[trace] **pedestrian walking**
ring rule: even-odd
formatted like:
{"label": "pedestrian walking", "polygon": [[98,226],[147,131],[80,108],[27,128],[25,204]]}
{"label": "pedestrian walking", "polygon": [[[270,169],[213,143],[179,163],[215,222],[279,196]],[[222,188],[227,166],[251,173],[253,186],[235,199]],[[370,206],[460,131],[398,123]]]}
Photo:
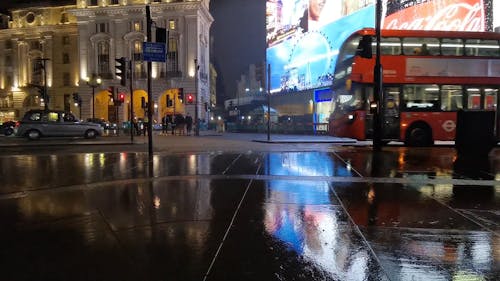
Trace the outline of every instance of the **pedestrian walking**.
{"label": "pedestrian walking", "polygon": [[172,117],[171,124],[171,131],[172,135],[175,135],[175,131],[176,127],[177,124],[176,119],[175,117]]}
{"label": "pedestrian walking", "polygon": [[165,136],[168,132],[168,128],[169,118],[167,114],[165,114],[162,119],[162,134],[165,134]]}
{"label": "pedestrian walking", "polygon": [[139,129],[139,127],[138,123],[137,118],[134,118],[132,122],[133,122],[132,131],[133,129],[133,134],[135,134],[139,136],[141,133]]}
{"label": "pedestrian walking", "polygon": [[145,117],[143,123],[143,132],[144,136],[147,136],[148,132],[149,121],[148,117]]}
{"label": "pedestrian walking", "polygon": [[193,120],[189,113],[188,113],[186,117],[185,116],[185,120],[187,132],[188,135],[191,135],[192,128],[193,124]]}

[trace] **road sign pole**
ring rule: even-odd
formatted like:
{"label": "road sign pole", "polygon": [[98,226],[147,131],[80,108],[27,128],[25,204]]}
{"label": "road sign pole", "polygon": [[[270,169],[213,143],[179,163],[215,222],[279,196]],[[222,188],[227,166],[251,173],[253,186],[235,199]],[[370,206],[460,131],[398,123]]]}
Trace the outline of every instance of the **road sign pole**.
{"label": "road sign pole", "polygon": [[[147,127],[148,133],[148,147],[149,163],[150,167],[149,172],[150,170],[150,176],[152,176],[153,145],[152,128],[153,108],[154,104],[153,100],[151,80],[152,66],[152,62],[148,60],[147,65],[147,85],[148,107],[148,113],[147,111],[148,119]],[[145,41],[151,42],[152,36],[151,27],[152,21],[151,17],[150,6],[146,4],[146,9],[147,31],[147,40]]]}

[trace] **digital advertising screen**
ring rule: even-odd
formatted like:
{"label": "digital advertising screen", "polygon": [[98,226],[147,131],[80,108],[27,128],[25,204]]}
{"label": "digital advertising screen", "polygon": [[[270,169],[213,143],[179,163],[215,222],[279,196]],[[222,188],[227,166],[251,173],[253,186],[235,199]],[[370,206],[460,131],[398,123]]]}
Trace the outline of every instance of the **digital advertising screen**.
{"label": "digital advertising screen", "polygon": [[[266,40],[267,44],[266,59],[271,68],[270,88],[272,93],[291,93],[311,89],[330,86],[332,82],[335,65],[339,49],[345,39],[355,31],[363,28],[375,26],[375,0],[268,0],[266,8]],[[500,32],[500,0],[382,0],[382,29],[393,29],[432,30],[460,31],[495,31]]]}

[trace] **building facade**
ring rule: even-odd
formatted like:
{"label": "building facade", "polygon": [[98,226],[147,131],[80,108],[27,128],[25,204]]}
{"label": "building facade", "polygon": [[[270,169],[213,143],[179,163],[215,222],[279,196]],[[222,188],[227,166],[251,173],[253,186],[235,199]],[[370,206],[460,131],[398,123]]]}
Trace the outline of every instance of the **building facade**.
{"label": "building facade", "polygon": [[[13,10],[9,19],[4,14],[0,31],[0,90],[0,122],[7,120],[18,120],[28,109],[42,108],[47,104],[50,108],[59,109],[74,110],[71,100],[71,95],[78,90],[78,59],[77,44],[78,40],[76,20],[68,11],[73,6],[61,6],[57,7],[37,7]],[[50,98],[44,100],[39,89],[46,86]]]}
{"label": "building facade", "polygon": [[[132,114],[137,118],[144,118],[147,114],[144,104],[148,102],[147,85],[147,63],[143,59],[143,41],[155,42],[156,26],[168,30],[166,62],[153,62],[151,76],[152,101],[154,105],[154,120],[159,121],[163,115],[184,114],[197,115],[203,121],[208,120],[208,109],[210,102],[209,30],[213,20],[209,12],[209,0],[191,1],[156,0],[152,1],[124,0],[76,0],[76,4],[58,7],[28,8],[11,11],[12,16],[8,28],[0,31],[0,45],[5,51],[0,70],[0,111],[4,120],[20,118],[27,109],[41,107],[45,105],[36,85],[47,86],[49,99],[48,104],[50,108],[71,110],[83,120],[95,117],[120,123],[129,120]],[[126,86],[122,86],[116,74],[116,58],[123,57],[130,61],[133,78],[132,84],[128,78]],[[150,7],[152,22],[152,38],[147,39],[146,4]],[[120,105],[115,101],[119,94],[125,95],[125,102]],[[188,104],[183,97],[187,95],[195,96],[193,102]],[[74,103],[73,97],[80,97],[81,103]],[[169,106],[167,99],[174,101]]]}

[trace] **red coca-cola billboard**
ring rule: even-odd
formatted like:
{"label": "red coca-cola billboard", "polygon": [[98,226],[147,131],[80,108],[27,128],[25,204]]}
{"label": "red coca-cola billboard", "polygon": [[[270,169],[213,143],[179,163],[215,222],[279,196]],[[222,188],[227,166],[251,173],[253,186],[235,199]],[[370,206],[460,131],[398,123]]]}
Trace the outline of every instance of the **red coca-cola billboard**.
{"label": "red coca-cola billboard", "polygon": [[384,6],[383,29],[424,30],[466,31],[486,31],[492,27],[488,28],[488,19],[484,2],[489,0],[387,0]]}

